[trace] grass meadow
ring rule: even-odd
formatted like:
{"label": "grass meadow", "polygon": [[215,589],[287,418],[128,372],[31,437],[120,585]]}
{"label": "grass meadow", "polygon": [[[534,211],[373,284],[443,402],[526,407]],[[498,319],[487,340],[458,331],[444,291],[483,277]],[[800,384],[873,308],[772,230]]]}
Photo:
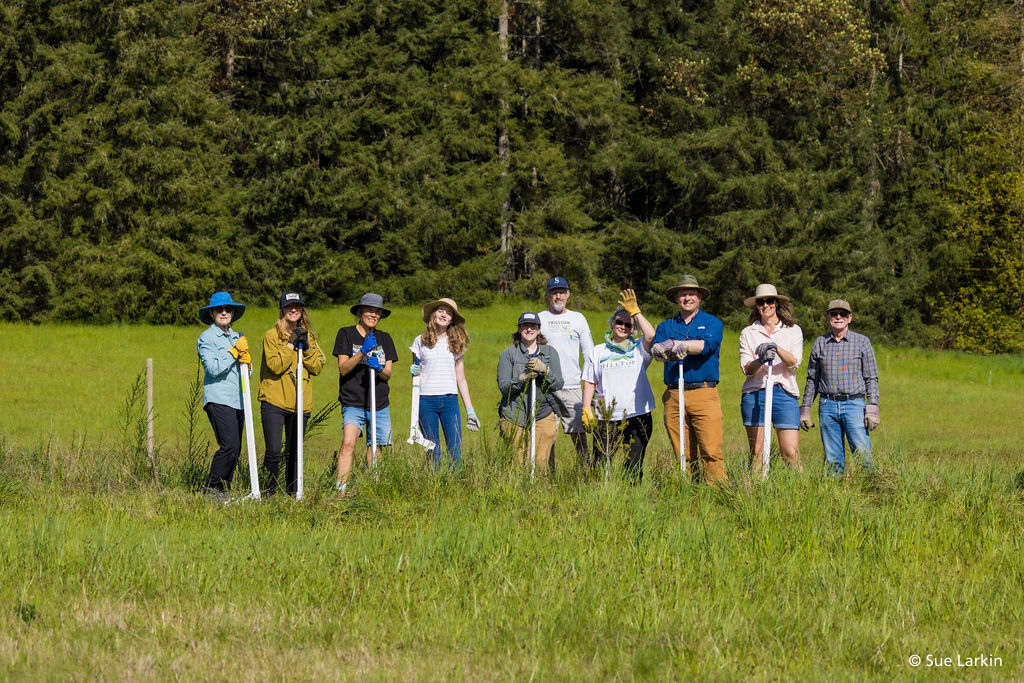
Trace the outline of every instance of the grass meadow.
{"label": "grass meadow", "polygon": [[[408,345],[422,329],[417,308],[397,308],[381,327],[393,335],[402,357],[391,384],[395,448],[382,459],[378,479],[357,468],[354,499],[335,500],[333,465],[341,434],[338,412],[306,444],[306,501],[277,498],[222,507],[193,491],[208,466],[210,427],[201,412],[195,437],[188,437],[188,393],[196,375],[195,340],[202,328],[1,324],[0,378],[9,398],[0,421],[0,678],[6,679],[507,679],[735,679],[872,680],[945,678],[995,680],[1024,678],[1024,484],[1021,441],[1024,360],[875,346],[881,370],[882,425],[873,435],[877,470],[836,481],[823,478],[818,430],[801,436],[804,475],[777,468],[764,484],[746,477],[746,443],[739,415],[738,333],[728,331],[723,347],[721,391],[730,486],[717,490],[680,481],[658,409],[642,485],[632,488],[617,476],[591,478],[578,469],[566,438],[559,441],[556,476],[535,481],[508,464],[497,446],[495,364],[526,302],[466,311],[472,343],[466,360],[471,392],[483,429],[465,435],[463,468],[435,473],[405,440],[409,425]],[[147,357],[155,359],[156,476],[140,460],[137,428],[142,406],[124,406]],[[313,388],[317,408],[337,398],[337,370],[330,353],[336,329],[353,321],[345,307],[311,311],[329,361]],[[274,310],[250,308],[236,326],[256,342],[273,322]],[[608,311],[588,315],[596,337],[604,333]],[[244,452],[235,483],[240,495],[249,481]],[[821,321],[802,321],[808,342],[825,328]],[[660,366],[650,370],[656,395],[661,396]]]}

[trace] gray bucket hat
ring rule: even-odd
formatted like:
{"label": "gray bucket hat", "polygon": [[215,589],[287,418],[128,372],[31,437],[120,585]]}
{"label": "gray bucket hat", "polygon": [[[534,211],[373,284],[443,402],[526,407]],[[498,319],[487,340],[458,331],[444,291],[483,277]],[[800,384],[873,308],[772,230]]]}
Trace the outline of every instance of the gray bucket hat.
{"label": "gray bucket hat", "polygon": [[386,318],[391,314],[390,310],[384,307],[383,297],[375,293],[366,293],[360,298],[359,302],[350,308],[350,312],[354,315],[358,316],[361,314],[360,309],[366,307],[370,307],[377,308],[382,310],[381,319]]}
{"label": "gray bucket hat", "polygon": [[707,298],[711,294],[710,290],[699,285],[696,277],[690,274],[685,274],[679,278],[676,285],[670,288],[666,292],[666,298],[673,303],[677,303],[676,297],[679,290],[689,288],[696,288],[700,293],[702,298]]}

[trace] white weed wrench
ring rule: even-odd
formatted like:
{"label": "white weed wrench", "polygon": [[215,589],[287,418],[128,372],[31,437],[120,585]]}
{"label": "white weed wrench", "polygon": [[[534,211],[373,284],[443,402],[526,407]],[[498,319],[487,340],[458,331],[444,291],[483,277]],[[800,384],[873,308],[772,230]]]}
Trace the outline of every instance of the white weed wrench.
{"label": "white weed wrench", "polygon": [[765,393],[765,403],[763,425],[764,429],[762,445],[762,479],[767,479],[769,474],[769,467],[771,443],[772,417],[773,386],[772,377],[772,360],[767,363],[767,377]]}
{"label": "white weed wrench", "polygon": [[535,473],[536,459],[536,378],[531,378],[530,383],[530,397],[531,425],[530,440],[531,482],[533,482]]}
{"label": "white weed wrench", "polygon": [[244,426],[246,437],[251,489],[251,494],[242,498],[260,500],[261,496],[258,478],[258,470],[251,401],[250,376],[250,367],[246,364],[240,364],[240,373],[243,397]]}
{"label": "white weed wrench", "polygon": [[303,496],[304,482],[304,455],[303,451],[304,431],[304,408],[303,385],[303,350],[300,342],[297,346],[297,355],[298,363],[296,371],[297,397],[296,401],[297,439],[297,479],[296,500],[301,500]]}
{"label": "white weed wrench", "polygon": [[[412,375],[412,397],[410,434],[407,443],[412,444],[417,444],[428,450],[433,450],[436,444],[424,436],[419,428],[418,422],[419,410],[420,382],[420,375]],[[417,359],[416,363],[418,366],[419,362]]]}
{"label": "white weed wrench", "polygon": [[371,367],[369,367],[370,397],[370,413],[371,417],[370,421],[371,439],[372,458],[371,463],[371,471],[376,477],[377,459],[376,410],[376,391],[375,387],[376,377],[376,371]]}
{"label": "white weed wrench", "polygon": [[685,417],[685,407],[684,366],[682,358],[678,365],[678,404],[679,412],[678,419],[679,441],[679,454],[681,474],[684,478],[686,474]]}

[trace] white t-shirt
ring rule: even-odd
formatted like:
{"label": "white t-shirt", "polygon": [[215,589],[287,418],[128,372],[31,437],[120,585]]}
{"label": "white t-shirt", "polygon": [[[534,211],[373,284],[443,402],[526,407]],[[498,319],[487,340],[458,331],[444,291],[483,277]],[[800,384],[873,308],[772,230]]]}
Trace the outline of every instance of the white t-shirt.
{"label": "white t-shirt", "polygon": [[455,361],[463,356],[456,356],[449,349],[447,336],[443,336],[437,340],[433,348],[426,347],[421,340],[421,336],[417,336],[410,347],[411,352],[421,361],[420,384],[420,395],[425,396],[434,396],[458,393],[455,371]]}
{"label": "white t-shirt", "polygon": [[[761,344],[772,340],[780,348],[786,350],[794,356],[797,362],[795,368],[789,368],[778,357],[772,365],[772,381],[774,386],[779,386],[792,396],[799,398],[800,394],[795,371],[802,361],[803,339],[801,328],[796,325],[788,327],[777,325],[773,334],[769,336],[766,329],[759,321],[755,322],[742,330],[740,334],[739,353],[741,370],[756,357],[756,349]],[[748,393],[766,388],[767,366],[761,366],[753,375],[747,376],[740,393]]]}
{"label": "white t-shirt", "polygon": [[558,354],[565,388],[578,387],[581,379],[580,354],[585,358],[589,357],[594,347],[593,339],[586,318],[579,312],[567,310],[560,314],[552,313],[549,309],[538,313],[541,320],[541,331],[548,343]]}
{"label": "white t-shirt", "polygon": [[618,350],[613,350],[603,343],[593,348],[583,371],[583,380],[595,384],[594,409],[595,415],[600,419],[599,403],[602,399],[605,405],[610,405],[615,400],[613,420],[621,420],[652,412],[655,405],[655,399],[647,377],[646,371],[652,360],[651,356],[644,348],[641,340],[631,351],[624,353]]}

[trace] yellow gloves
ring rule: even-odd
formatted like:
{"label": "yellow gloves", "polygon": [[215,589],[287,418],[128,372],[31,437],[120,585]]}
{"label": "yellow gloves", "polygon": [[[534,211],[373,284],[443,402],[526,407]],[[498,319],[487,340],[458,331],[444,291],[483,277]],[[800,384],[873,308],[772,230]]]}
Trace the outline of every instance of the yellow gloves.
{"label": "yellow gloves", "polygon": [[583,409],[582,416],[582,422],[586,431],[592,431],[597,425],[597,420],[593,408],[588,406]]}
{"label": "yellow gloves", "polygon": [[248,365],[252,367],[252,360],[249,351],[249,347],[247,339],[245,336],[241,336],[229,350],[232,356],[240,362]]}
{"label": "yellow gloves", "polygon": [[621,291],[618,302],[631,316],[635,316],[639,314],[640,310],[634,290],[630,289]]}

